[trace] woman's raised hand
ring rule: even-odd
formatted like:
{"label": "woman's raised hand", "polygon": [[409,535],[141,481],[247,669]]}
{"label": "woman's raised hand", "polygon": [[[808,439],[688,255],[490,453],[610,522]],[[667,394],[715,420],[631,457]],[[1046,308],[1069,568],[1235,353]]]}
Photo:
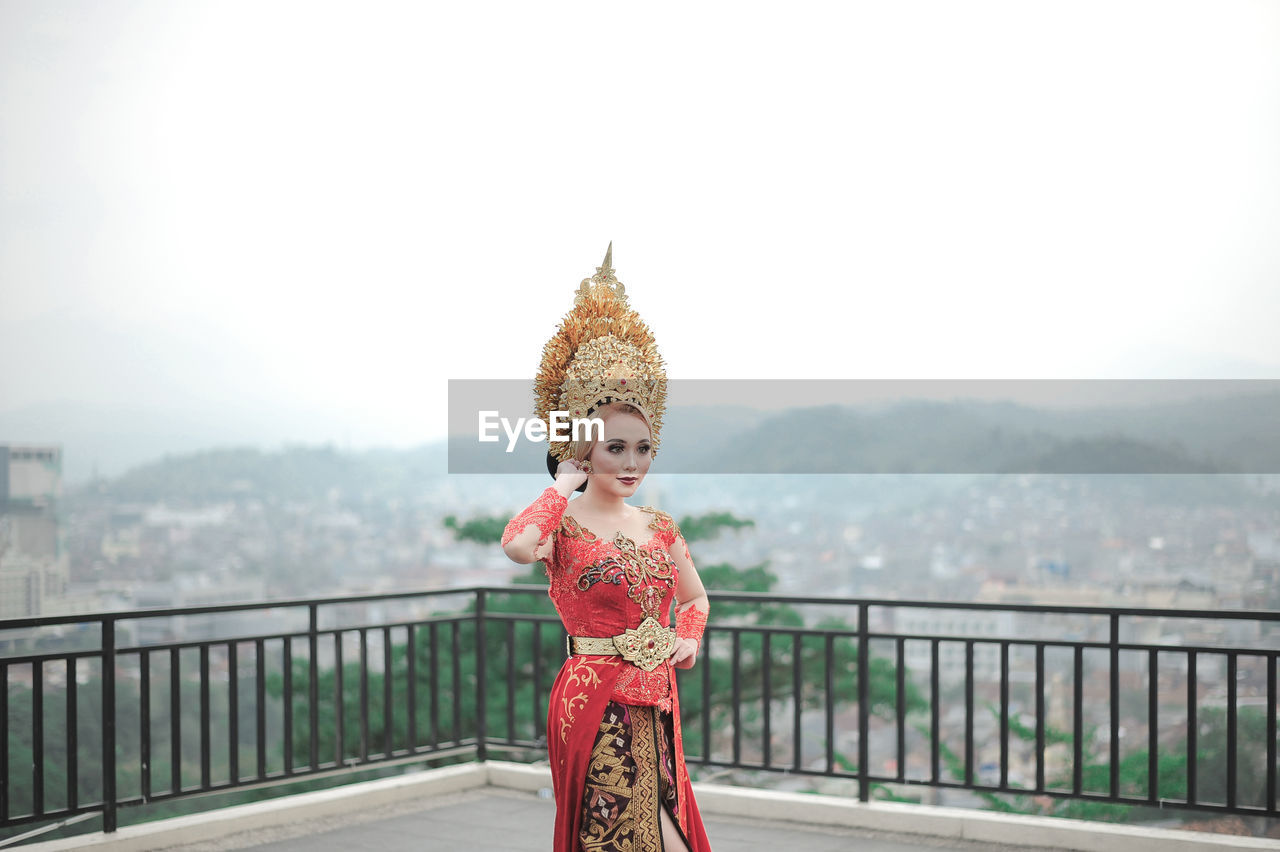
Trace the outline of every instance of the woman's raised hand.
{"label": "woman's raised hand", "polygon": [[587,480],[588,474],[581,469],[576,461],[570,459],[560,462],[557,468],[556,481],[558,487],[563,482],[570,492],[575,491],[581,484]]}

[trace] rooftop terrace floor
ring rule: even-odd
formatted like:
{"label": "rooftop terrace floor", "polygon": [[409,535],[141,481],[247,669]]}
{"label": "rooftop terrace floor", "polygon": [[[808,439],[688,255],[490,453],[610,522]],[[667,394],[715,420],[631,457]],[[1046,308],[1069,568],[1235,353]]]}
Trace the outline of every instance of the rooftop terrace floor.
{"label": "rooftop terrace floor", "polygon": [[[400,850],[467,850],[471,852],[545,852],[551,845],[555,809],[553,801],[526,792],[495,787],[481,788],[370,808],[356,817],[343,815],[232,834],[216,840],[166,847],[174,852],[214,852],[218,850],[251,849],[266,852],[338,852],[342,850],[375,850],[393,852]],[[915,852],[919,850],[1012,850],[1020,847],[919,836],[725,816],[706,816],[704,820],[714,852],[754,852],[758,850],[803,850],[815,852],[856,849],[860,852]]]}

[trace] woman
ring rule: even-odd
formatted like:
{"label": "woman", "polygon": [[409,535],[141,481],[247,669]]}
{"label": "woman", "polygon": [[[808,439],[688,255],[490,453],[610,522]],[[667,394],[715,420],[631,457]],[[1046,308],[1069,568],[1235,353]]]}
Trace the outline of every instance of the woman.
{"label": "woman", "polygon": [[[631,507],[625,502],[643,482],[657,449],[666,382],[654,349],[635,335],[649,333],[620,299],[623,288],[611,277],[611,248],[595,277],[584,282],[575,310],[562,327],[576,343],[570,352],[548,343],[539,380],[541,413],[553,405],[603,421],[603,436],[555,447],[547,454],[556,482],[507,525],[502,538],[503,550],[517,563],[543,562],[550,581],[550,594],[570,638],[570,652],[551,690],[546,733],[557,805],[554,852],[709,852],[710,848],[694,798],[684,759],[674,668],[694,665],[710,605],[679,529],[669,514],[650,507]],[[678,610],[674,630],[669,619],[673,602]],[[576,490],[585,492],[570,503],[569,494]],[[601,316],[623,322],[598,322]]]}

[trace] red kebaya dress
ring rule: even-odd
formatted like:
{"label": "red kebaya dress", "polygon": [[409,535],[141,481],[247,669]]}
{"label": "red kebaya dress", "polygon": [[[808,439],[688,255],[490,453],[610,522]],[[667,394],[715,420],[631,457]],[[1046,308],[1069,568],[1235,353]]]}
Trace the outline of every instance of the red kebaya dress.
{"label": "red kebaya dress", "polygon": [[[666,807],[692,852],[710,851],[685,764],[675,675],[668,660],[649,673],[619,656],[575,655],[566,659],[551,689],[547,723],[548,747],[557,809],[553,852],[662,852],[659,807]],[[648,507],[640,507],[651,516],[649,539],[638,542],[620,532],[605,541],[565,514],[569,501],[550,486],[531,506],[511,520],[503,534],[504,545],[531,524],[537,524],[543,543],[548,535],[555,535],[553,554],[544,562],[550,581],[550,596],[570,636],[611,637],[634,628],[650,615],[668,627],[679,572],[670,555],[681,535],[670,514]]]}

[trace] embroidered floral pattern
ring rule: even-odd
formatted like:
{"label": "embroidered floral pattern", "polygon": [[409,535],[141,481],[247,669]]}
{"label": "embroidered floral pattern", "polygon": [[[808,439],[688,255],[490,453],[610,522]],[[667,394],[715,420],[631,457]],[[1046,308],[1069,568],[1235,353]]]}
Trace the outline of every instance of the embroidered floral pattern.
{"label": "embroidered floral pattern", "polygon": [[600,581],[619,585],[625,584],[628,597],[640,605],[644,616],[658,618],[660,603],[667,591],[675,587],[677,570],[668,553],[660,549],[648,550],[637,546],[633,539],[620,532],[613,539],[616,552],[610,553],[583,569],[577,582],[579,591],[586,591]]}
{"label": "embroidered floral pattern", "polygon": [[523,532],[531,523],[539,530],[539,545],[545,542],[547,537],[559,526],[569,501],[553,487],[549,485],[535,501],[515,517],[511,519],[504,529],[501,542],[504,547]]}
{"label": "embroidered floral pattern", "polygon": [[[607,629],[601,626],[595,614],[595,606],[580,597],[585,593],[601,594],[601,587],[615,589],[638,607],[639,612],[621,628],[636,627],[643,618],[652,616],[665,626],[669,624],[669,605],[678,582],[679,568],[669,554],[681,534],[671,514],[646,506],[638,508],[650,516],[647,526],[654,533],[641,545],[620,530],[611,540],[597,535],[566,513],[561,516],[553,555],[549,560],[550,594],[569,634],[584,636],[608,636],[621,632],[616,624]],[[610,697],[615,700],[634,705],[652,706],[669,711],[672,705],[673,674],[669,663],[647,672],[629,663],[624,662]]]}
{"label": "embroidered floral pattern", "polygon": [[697,640],[701,646],[701,641],[708,618],[708,613],[691,606],[677,613],[676,634],[678,638],[687,638]]}
{"label": "embroidered floral pattern", "polygon": [[628,703],[658,707],[669,712],[672,708],[670,693],[671,668],[669,664],[665,664],[648,673],[637,666],[628,665],[620,672],[612,693],[613,698]]}
{"label": "embroidered floral pattern", "polygon": [[[576,684],[586,688],[598,685],[602,680],[595,667],[601,665],[618,665],[618,658],[577,658],[575,663],[572,658],[567,662],[570,666],[566,683],[570,685]],[[568,732],[574,723],[576,711],[588,704],[589,694],[586,690],[581,692],[566,694],[562,702],[563,714],[560,734],[562,742],[567,741]]]}
{"label": "embroidered floral pattern", "polygon": [[638,507],[653,516],[647,528],[661,532],[669,542],[674,542],[681,534],[678,526],[670,514],[649,506]]}
{"label": "embroidered floral pattern", "polygon": [[[661,539],[669,546],[681,535],[678,526],[670,514],[649,506],[637,507],[637,509],[652,516],[646,528],[656,531],[659,535],[653,537],[643,545],[648,546]],[[601,538],[577,522],[572,516],[564,515],[559,529],[562,534],[571,538],[589,542],[602,542]]]}
{"label": "embroidered floral pattern", "polygon": [[562,534],[570,538],[588,541],[599,541],[600,539],[593,533],[583,527],[571,516],[566,515],[562,517],[560,530]]}

